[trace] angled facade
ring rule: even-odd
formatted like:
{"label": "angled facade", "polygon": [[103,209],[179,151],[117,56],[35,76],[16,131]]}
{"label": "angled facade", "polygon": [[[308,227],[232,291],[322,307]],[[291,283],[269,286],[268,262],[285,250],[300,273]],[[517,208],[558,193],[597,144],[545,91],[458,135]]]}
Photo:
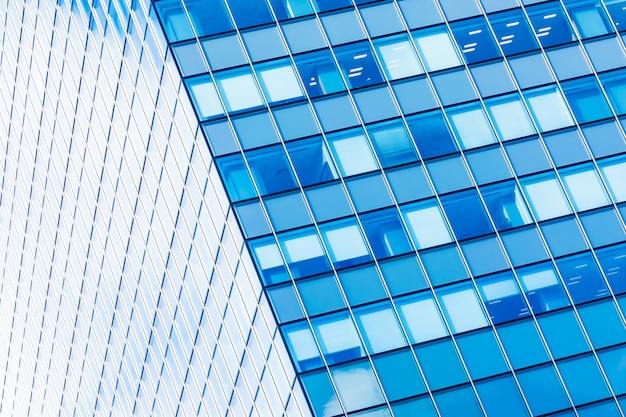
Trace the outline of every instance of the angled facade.
{"label": "angled facade", "polygon": [[60,0],[45,2],[6,2],[1,6],[0,95],[3,142],[0,211],[2,274],[0,285],[0,415],[64,415],[459,417],[626,417],[626,0]]}

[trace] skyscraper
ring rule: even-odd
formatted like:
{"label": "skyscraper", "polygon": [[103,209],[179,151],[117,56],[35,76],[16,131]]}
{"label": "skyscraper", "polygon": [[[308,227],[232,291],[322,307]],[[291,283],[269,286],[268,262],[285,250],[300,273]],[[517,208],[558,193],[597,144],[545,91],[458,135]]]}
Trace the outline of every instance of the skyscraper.
{"label": "skyscraper", "polygon": [[626,23],[626,0],[243,0],[65,1],[2,5],[3,35],[0,69],[4,143],[1,218],[4,257],[0,298],[2,374],[0,414],[220,415],[409,416],[626,416],[626,53],[621,31]]}

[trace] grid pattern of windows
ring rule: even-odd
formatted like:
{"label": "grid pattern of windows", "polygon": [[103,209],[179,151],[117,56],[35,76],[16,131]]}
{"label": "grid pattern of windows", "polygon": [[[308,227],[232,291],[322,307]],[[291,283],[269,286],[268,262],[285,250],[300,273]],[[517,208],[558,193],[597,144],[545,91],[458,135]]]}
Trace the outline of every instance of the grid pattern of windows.
{"label": "grid pattern of windows", "polygon": [[[81,0],[13,1],[0,1],[0,271],[0,416],[307,416],[311,413],[230,205],[171,52],[168,48],[153,5],[149,0]],[[248,102],[232,100],[233,109]],[[220,88],[237,89],[226,81]],[[282,76],[270,71],[268,77]]]}
{"label": "grid pattern of windows", "polygon": [[220,173],[315,415],[402,416],[624,416],[626,412],[626,327],[626,226],[626,53],[626,0],[255,0],[153,0]]}

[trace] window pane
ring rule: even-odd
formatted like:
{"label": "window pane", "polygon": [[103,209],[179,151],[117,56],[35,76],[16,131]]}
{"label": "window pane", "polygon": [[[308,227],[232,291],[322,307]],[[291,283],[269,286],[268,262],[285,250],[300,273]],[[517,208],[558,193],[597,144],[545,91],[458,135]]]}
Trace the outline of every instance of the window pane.
{"label": "window pane", "polygon": [[518,275],[521,281],[523,289],[525,291],[533,312],[536,314],[557,309],[569,305],[569,303],[560,281],[551,265],[544,264],[519,270]]}
{"label": "window pane", "polygon": [[369,362],[360,362],[355,364],[332,368],[331,373],[341,399],[347,412],[379,404],[384,402],[384,398],[380,387]]}
{"label": "window pane", "polygon": [[486,103],[487,108],[494,123],[497,131],[502,140],[508,140],[535,134],[535,129],[523,103],[517,94],[515,95],[494,99]]}
{"label": "window pane", "polygon": [[445,196],[441,199],[444,210],[455,234],[458,240],[466,239],[494,232],[490,223],[483,205],[479,198],[478,193],[474,190],[467,191]]}
{"label": "window pane", "polygon": [[421,32],[414,34],[415,40],[420,54],[424,61],[428,71],[435,71],[460,65],[462,65],[449,34],[445,28],[437,28],[437,29]]}
{"label": "window pane", "polygon": [[325,50],[296,57],[296,64],[302,80],[310,97],[315,97],[336,92],[345,90],[343,82],[335,64],[328,50]]}
{"label": "window pane", "polygon": [[[485,17],[482,17],[451,24],[451,28],[458,44],[464,55],[467,63],[471,64],[499,57],[500,53],[496,46],[493,38],[484,18]],[[466,3],[465,1],[460,3]]]}
{"label": "window pane", "polygon": [[[572,200],[576,211],[582,211],[597,207],[603,206],[609,204],[609,200],[604,188],[600,182],[598,174],[593,167],[588,166],[583,168],[578,168],[571,170],[560,172],[566,188]],[[622,177],[622,183],[625,177]]]}
{"label": "window pane", "polygon": [[371,259],[369,252],[359,228],[353,221],[343,221],[338,224],[324,225],[321,231],[332,261],[336,267],[345,267],[364,262]]}
{"label": "window pane", "polygon": [[364,354],[359,337],[352,319],[345,313],[340,313],[330,316],[325,316],[312,321],[315,332],[327,362],[330,364],[338,363],[363,356]]}
{"label": "window pane", "polygon": [[498,230],[503,230],[531,223],[532,219],[521,194],[515,182],[507,182],[505,183],[497,184],[487,187],[481,188],[482,194],[492,219],[495,225]]}
{"label": "window pane", "polygon": [[296,363],[300,370],[304,371],[318,367],[323,365],[317,346],[307,322],[301,322],[296,324],[284,327],[283,330],[288,347]]}
{"label": "window pane", "polygon": [[404,125],[400,119],[392,121],[369,126],[367,129],[381,163],[383,167],[387,167],[415,161],[417,160],[417,153]]}
{"label": "window pane", "polygon": [[509,271],[505,273],[481,279],[476,281],[490,316],[492,320],[495,324],[524,317],[530,314],[529,310],[514,277]]}
{"label": "window pane", "polygon": [[383,68],[388,79],[393,80],[407,77],[423,73],[423,69],[412,46],[405,36],[382,39],[375,41],[375,48],[380,61],[383,65]]}
{"label": "window pane", "polygon": [[314,230],[309,229],[300,231],[283,234],[279,239],[293,277],[297,278],[322,272],[328,271],[330,267],[323,248],[317,235]]}
{"label": "window pane", "polygon": [[524,14],[521,8],[488,16],[500,46],[506,56],[538,49],[537,43]]}
{"label": "window pane", "polygon": [[574,122],[568,110],[562,95],[556,90],[550,88],[531,91],[524,95],[531,110],[533,116],[541,131],[547,131],[573,125]]}
{"label": "window pane", "polygon": [[488,322],[474,290],[465,285],[448,288],[438,291],[438,295],[442,303],[445,315],[448,322],[453,333],[458,333],[468,331],[477,328],[487,326]]}
{"label": "window pane", "polygon": [[552,175],[544,176],[546,175],[528,179],[522,185],[525,193],[531,205],[533,211],[538,220],[544,220],[572,213],[564,194],[556,179]]}
{"label": "window pane", "polygon": [[440,314],[431,296],[427,295],[417,296],[397,300],[397,304],[402,321],[412,344],[418,343],[446,336],[448,333]]}
{"label": "window pane", "polygon": [[446,223],[438,206],[429,203],[428,205],[422,204],[415,206],[405,207],[403,210],[404,217],[410,229],[411,235],[417,248],[421,249],[447,243],[452,241],[452,239]]}
{"label": "window pane", "polygon": [[600,169],[613,197],[617,202],[626,201],[626,181],[624,180],[626,177],[626,161],[614,160],[602,165]]}
{"label": "window pane", "polygon": [[448,112],[455,132],[461,143],[463,149],[469,149],[493,143],[497,141],[490,124],[482,107],[478,102],[477,104],[463,106],[459,108],[451,109]]}
{"label": "window pane", "polygon": [[421,114],[407,118],[407,123],[420,153],[423,158],[429,158],[443,155],[455,152],[458,150],[447,123],[446,122],[441,111],[437,110],[429,113]]}
{"label": "window pane", "polygon": [[342,175],[348,176],[374,170],[378,168],[366,138],[361,130],[355,130],[353,131],[329,137],[330,145]]}
{"label": "window pane", "polygon": [[272,103],[279,102],[303,96],[303,93],[292,66],[286,62],[282,62],[278,64],[274,63],[268,65],[256,67],[265,94],[268,102]]}
{"label": "window pane", "polygon": [[216,81],[226,105],[228,111],[238,111],[263,105],[263,101],[257,87],[250,70],[246,69],[241,71],[227,73],[216,76]]}
{"label": "window pane", "polygon": [[528,7],[527,10],[531,23],[534,28],[536,35],[544,47],[548,47],[570,42],[577,39],[569,24],[566,16],[559,2],[551,2],[545,4]]}
{"label": "window pane", "polygon": [[397,318],[389,303],[385,302],[374,306],[369,306],[355,311],[355,316],[365,340],[369,353],[373,354],[398,348],[406,345],[406,341],[399,326]]}
{"label": "window pane", "polygon": [[223,114],[223,110],[216,89],[209,76],[208,75],[188,80],[187,82],[194,104],[200,118],[203,119]]}
{"label": "window pane", "polygon": [[357,88],[379,83],[383,81],[378,65],[371,49],[368,43],[359,43],[355,44],[336,48],[335,51],[339,65],[350,88]]}
{"label": "window pane", "polygon": [[289,142],[287,145],[288,152],[301,184],[305,186],[333,180],[339,177],[326,145],[321,137],[317,137],[311,139],[295,142]]}

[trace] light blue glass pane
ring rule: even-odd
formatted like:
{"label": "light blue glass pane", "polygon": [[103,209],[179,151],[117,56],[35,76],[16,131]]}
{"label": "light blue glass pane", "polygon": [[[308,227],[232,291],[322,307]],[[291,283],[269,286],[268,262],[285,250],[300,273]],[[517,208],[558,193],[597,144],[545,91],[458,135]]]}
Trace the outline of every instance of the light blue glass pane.
{"label": "light blue glass pane", "polygon": [[538,138],[533,138],[526,140],[507,143],[505,147],[510,160],[517,174],[521,176],[531,173],[545,170],[551,168],[551,165],[543,148]]}
{"label": "light blue glass pane", "polygon": [[626,234],[614,210],[611,208],[597,211],[580,216],[580,218],[586,233],[591,242],[592,246],[597,247],[626,240]]}
{"label": "light blue glass pane", "polygon": [[432,78],[435,88],[443,105],[450,105],[473,100],[477,97],[468,75],[465,69],[459,69],[433,75]]}
{"label": "light blue glass pane", "polygon": [[386,172],[387,176],[389,182],[397,202],[401,203],[428,197],[433,195],[432,190],[426,178],[423,167],[420,165],[407,166],[409,167],[400,168]]}
{"label": "light blue glass pane", "polygon": [[242,155],[238,154],[222,158],[217,160],[217,165],[225,184],[229,196],[232,201],[239,201],[256,196],[256,192],[252,183],[249,172],[244,164]]}
{"label": "light blue glass pane", "polygon": [[382,166],[387,167],[415,161],[417,160],[417,155],[412,141],[409,136],[405,127],[401,120],[392,121],[368,126],[367,130]]}
{"label": "light blue glass pane", "polygon": [[265,0],[227,0],[230,7],[230,11],[234,18],[236,25],[240,28],[256,26],[273,21],[271,13]]}
{"label": "light blue glass pane", "polygon": [[570,217],[570,218],[560,220],[542,224],[541,229],[553,256],[560,256],[588,249],[576,220]]}
{"label": "light blue glass pane", "polygon": [[487,215],[484,207],[475,189],[453,194],[441,198],[442,205],[457,239],[459,240],[466,239],[483,235],[493,232],[493,229]]}
{"label": "light blue glass pane", "polygon": [[583,144],[582,138],[578,130],[569,130],[548,135],[544,135],[543,139],[554,162],[557,167],[587,160],[589,159],[589,155]]}
{"label": "light blue glass pane", "polygon": [[532,311],[537,314],[558,309],[569,305],[570,303],[564,290],[562,284],[553,267],[550,263],[544,263],[517,270],[518,276],[521,282],[522,288],[525,292]]}
{"label": "light blue glass pane", "polygon": [[[317,368],[323,366],[323,362],[316,344],[311,330],[307,321],[302,321],[281,327],[288,348],[294,361],[297,370],[301,371],[305,371]],[[310,393],[309,393],[309,399],[314,400]]]}
{"label": "light blue glass pane", "polygon": [[[335,310],[345,308],[345,304],[334,275],[298,281],[297,286],[305,308],[309,316],[325,313]],[[322,298],[320,294],[324,295]]]}
{"label": "light blue glass pane", "polygon": [[549,83],[554,82],[554,79],[545,59],[541,53],[534,53],[510,59],[509,63],[520,88],[527,88]]}
{"label": "light blue glass pane", "polygon": [[327,139],[340,172],[342,176],[346,177],[376,170],[378,169],[378,165],[364,131],[360,128],[344,131],[331,135],[327,135]]}
{"label": "light blue glass pane", "polygon": [[478,89],[482,97],[487,97],[512,91],[515,89],[510,75],[508,70],[502,61],[488,63],[471,66],[470,71]]}
{"label": "light blue glass pane", "polygon": [[473,151],[465,154],[467,160],[474,177],[478,184],[483,184],[500,180],[513,177],[504,156],[502,149],[498,146],[489,148]]}
{"label": "light blue glass pane", "polygon": [[407,345],[406,339],[400,327],[397,315],[391,307],[391,303],[388,300],[383,302],[366,306],[353,310],[358,325],[366,346],[369,353],[372,354],[393,350]]}
{"label": "light blue glass pane", "polygon": [[353,219],[346,219],[346,220],[325,224],[320,228],[327,249],[334,266],[337,268],[349,267],[370,261],[371,257],[370,253],[359,227]]}
{"label": "light blue glass pane", "polygon": [[205,119],[217,116],[223,115],[224,111],[218,95],[216,88],[209,75],[186,79],[188,89],[198,116],[201,119]]}
{"label": "light blue glass pane", "polygon": [[[451,24],[451,28],[460,50],[463,52],[466,62],[471,64],[496,58],[501,56],[488,27],[484,17],[477,18]],[[460,4],[472,4],[475,0],[467,1],[456,1]]]}
{"label": "light blue glass pane", "polygon": [[[375,50],[388,80],[399,79],[420,74],[424,71],[415,51],[411,43],[408,39],[406,35],[399,35],[382,38],[375,41]],[[389,3],[385,6],[393,7],[393,3]]]}
{"label": "light blue glass pane", "polygon": [[172,42],[188,39],[191,39],[194,35],[190,23],[182,6],[180,0],[166,0],[155,3],[155,6],[162,22],[168,39]]}
{"label": "light blue glass pane", "polygon": [[440,159],[427,163],[427,168],[430,174],[436,189],[440,193],[444,193],[470,187],[473,185],[466,168],[460,157],[455,156],[443,159]]}
{"label": "light blue glass pane", "polygon": [[428,71],[436,71],[459,66],[462,64],[456,48],[448,31],[445,26],[441,26],[413,33],[415,43],[424,64]]}
{"label": "light blue glass pane", "polygon": [[516,7],[519,7],[519,4],[517,0],[481,0],[484,10],[489,13]]}
{"label": "light blue glass pane", "polygon": [[402,23],[398,15],[397,9],[393,3],[383,3],[369,7],[361,7],[359,10],[366,26],[367,30],[371,37],[376,37],[390,33],[399,32],[404,30]]}
{"label": "light blue glass pane", "polygon": [[442,417],[456,417],[460,416],[469,417],[483,417],[483,413],[480,408],[473,390],[469,386],[446,391],[435,394],[435,401]]}
{"label": "light blue glass pane", "polygon": [[244,150],[279,142],[279,139],[267,112],[263,112],[232,119],[234,127],[241,145]]}
{"label": "light blue glass pane", "polygon": [[236,70],[218,73],[216,77],[216,85],[218,86],[222,100],[226,108],[229,112],[237,112],[244,110],[259,108],[265,106],[262,97],[249,67],[245,67]]}
{"label": "light blue glass pane", "polygon": [[244,32],[243,31],[242,36],[250,57],[253,62],[256,62],[287,55],[286,50],[276,26],[272,26],[252,31]]}
{"label": "light blue glass pane", "polygon": [[299,319],[304,317],[304,314],[297,298],[292,284],[288,284],[283,286],[268,289],[268,294],[275,312],[280,322],[284,322]]}
{"label": "light blue glass pane", "polygon": [[395,417],[413,417],[417,416],[424,417],[439,417],[429,396],[419,398],[397,403],[392,405],[392,409]]}
{"label": "light blue glass pane", "polygon": [[597,349],[625,342],[626,340],[626,329],[612,300],[606,300],[578,307],[578,311],[584,326],[593,345]]}
{"label": "light blue glass pane", "polygon": [[279,192],[295,188],[296,184],[285,154],[283,147],[279,145],[271,147],[247,152],[246,156],[257,186],[261,194],[265,195]]}
{"label": "light blue glass pane", "polygon": [[599,72],[626,66],[626,56],[617,37],[613,37],[594,41],[589,41],[585,43],[585,48],[590,58],[595,69]]}
{"label": "light blue glass pane", "polygon": [[270,237],[248,242],[252,253],[255,259],[255,263],[260,271],[263,283],[267,285],[286,281],[290,279],[282,257],[278,247],[273,237]]}
{"label": "light blue glass pane", "polygon": [[622,134],[614,121],[610,121],[589,126],[586,126],[582,128],[585,138],[594,156],[597,158],[626,151],[626,142],[625,142]]}
{"label": "light blue glass pane", "polygon": [[366,266],[353,269],[346,270],[339,272],[339,278],[348,301],[352,306],[377,300],[388,297],[381,282],[378,272],[374,266]]}
{"label": "light blue glass pane", "polygon": [[343,405],[348,412],[376,405],[384,402],[384,398],[369,361],[366,361],[343,366],[331,368],[331,374]]}
{"label": "light blue glass pane", "polygon": [[303,91],[295,71],[291,63],[287,58],[283,60],[276,60],[269,63],[259,64],[255,66],[257,75],[267,102],[273,105],[283,104],[304,98]]}
{"label": "light blue glass pane", "polygon": [[326,46],[326,42],[323,36],[319,25],[316,19],[312,18],[312,19],[301,20],[286,23],[281,26],[290,50],[293,54],[308,51],[324,47]]}
{"label": "light blue glass pane", "polygon": [[577,40],[569,24],[565,13],[558,2],[554,2],[526,8],[528,14],[532,25],[543,47],[548,47],[557,45]]}
{"label": "light blue glass pane", "polygon": [[581,48],[577,45],[564,47],[555,49],[548,51],[548,57],[558,79],[563,80],[585,75],[591,73],[591,69],[585,57]]}
{"label": "light blue glass pane", "polygon": [[202,125],[212,152],[214,156],[219,156],[230,153],[237,152],[239,148],[238,144],[228,123],[229,122],[221,122],[217,123]]}
{"label": "light blue glass pane", "polygon": [[575,405],[579,405],[608,397],[610,395],[605,382],[601,374],[595,359],[592,355],[589,355],[568,360],[561,361],[557,365],[563,379],[566,387]]}
{"label": "light blue glass pane", "polygon": [[320,12],[324,12],[341,8],[350,6],[351,2],[348,0],[312,0],[315,7],[316,11]]}
{"label": "light blue glass pane", "polygon": [[271,5],[273,10],[279,20],[287,19],[292,18],[313,14],[313,9],[311,5],[308,0],[270,0]]}
{"label": "light blue glass pane", "polygon": [[577,409],[579,417],[594,417],[598,416],[607,417],[622,417],[614,400],[609,400],[601,403],[579,408]]}
{"label": "light blue glass pane", "polygon": [[341,184],[336,183],[307,190],[306,193],[310,206],[317,221],[323,221],[352,214],[352,209],[349,204],[345,193]]}
{"label": "light blue glass pane", "polygon": [[365,352],[353,321],[350,317],[347,312],[344,312],[331,315],[326,315],[311,321],[326,361],[330,365],[362,357],[364,356]]}
{"label": "light blue glass pane", "polygon": [[[432,109],[438,107],[438,104],[429,83],[426,78],[419,78],[393,83],[392,87],[399,104],[404,114],[409,114]],[[420,97],[420,100],[415,100],[415,97]]]}
{"label": "light blue glass pane", "polygon": [[592,0],[580,0],[576,1],[570,0],[565,1],[567,10],[578,32],[582,38],[588,38],[603,35],[613,31],[611,25],[602,5]]}
{"label": "light blue glass pane", "polygon": [[553,357],[557,359],[589,351],[589,347],[581,330],[579,323],[571,309],[556,312],[538,317],[539,324]]}
{"label": "light blue glass pane", "polygon": [[[497,240],[491,236],[486,238],[480,239],[464,243],[461,245],[463,253],[468,263],[473,276],[478,276],[497,271],[507,269],[509,266],[505,258],[501,247]],[[489,257],[484,255],[489,253]]]}
{"label": "light blue glass pane", "polygon": [[373,122],[398,116],[398,112],[389,90],[387,86],[370,89],[363,91],[355,92],[353,95],[362,118],[365,123]]}
{"label": "light blue glass pane", "polygon": [[612,113],[594,77],[579,79],[562,84],[563,89],[574,114],[579,123],[584,123],[594,121],[611,116]]}
{"label": "light blue glass pane", "polygon": [[289,266],[289,268],[294,278],[298,278],[324,272],[330,270],[330,264],[322,246],[318,236],[314,229],[303,229],[293,232],[285,233],[279,236],[279,240]]}
{"label": "light blue glass pane", "polygon": [[330,181],[339,177],[326,145],[321,136],[296,142],[291,142],[287,144],[288,152],[302,186],[305,186]]}
{"label": "light blue glass pane", "polygon": [[395,296],[427,288],[427,284],[422,269],[414,256],[408,256],[402,258],[385,261],[379,264],[388,288],[392,296]]}
{"label": "light blue glass pane", "polygon": [[520,369],[550,360],[534,323],[531,319],[528,319],[497,327],[498,333],[505,349],[506,354],[514,369]]}
{"label": "light blue glass pane", "polygon": [[509,140],[532,135],[537,132],[524,105],[518,94],[513,94],[503,97],[492,99],[485,103],[492,121],[501,140]]}
{"label": "light blue glass pane", "polygon": [[529,416],[529,413],[516,384],[514,380],[510,375],[505,376],[477,383],[476,388],[483,405],[488,416],[492,417],[524,417]]}
{"label": "light blue glass pane", "polygon": [[183,76],[189,76],[198,74],[204,72],[209,72],[202,53],[197,43],[193,42],[172,47],[173,50],[180,69]]}
{"label": "light blue glass pane", "polygon": [[517,373],[518,378],[524,394],[534,415],[539,415],[559,410],[571,406],[563,390],[563,388],[552,365],[548,365]]}
{"label": "light blue glass pane", "polygon": [[315,97],[336,92],[345,90],[343,82],[335,64],[328,50],[319,51],[296,57],[295,61],[302,80],[307,91],[310,97]]}
{"label": "light blue glass pane", "polygon": [[302,137],[314,135],[320,132],[316,123],[309,105],[307,103],[276,109],[273,113],[279,129],[282,135],[285,140],[290,140]]}
{"label": "light blue glass pane", "polygon": [[463,264],[457,246],[450,246],[448,247],[421,252],[421,258],[431,282],[435,286],[441,285],[461,280],[469,277],[468,273]]}
{"label": "light blue glass pane", "polygon": [[454,20],[478,15],[481,13],[475,0],[440,0],[443,9],[446,16],[449,20]]}
{"label": "light blue glass pane", "polygon": [[535,228],[531,227],[526,229],[511,232],[502,235],[503,242],[513,266],[518,266],[542,260],[548,257],[546,250]]}
{"label": "light blue glass pane", "polygon": [[442,17],[434,0],[398,0],[398,3],[408,25],[411,29],[430,25],[442,22]]}
{"label": "light blue glass pane", "polygon": [[311,219],[301,194],[299,192],[291,194],[283,195],[273,198],[266,198],[264,202],[275,231],[281,231],[296,227],[305,226],[311,224]]}
{"label": "light blue glass pane", "polygon": [[489,17],[493,30],[496,35],[496,39],[500,45],[505,55],[513,55],[538,49],[538,45],[527,20],[521,9],[517,9],[509,11],[491,15]]}
{"label": "light blue glass pane", "polygon": [[481,192],[494,224],[498,230],[505,230],[531,223],[532,219],[519,189],[515,182],[510,181],[480,188]]}
{"label": "light blue glass pane", "polygon": [[610,73],[604,74],[600,77],[601,82],[609,98],[614,110],[618,114],[622,114],[626,113],[626,99],[624,95],[626,92],[626,81],[624,81],[624,75],[626,71],[622,70],[618,70]]}
{"label": "light blue glass pane", "polygon": [[511,272],[503,273],[483,278],[476,281],[478,288],[492,321],[496,324],[528,316],[530,312],[519,288],[515,278]]}
{"label": "light blue glass pane", "polygon": [[448,338],[443,340],[416,346],[414,349],[424,374],[431,390],[435,390],[446,387],[466,382],[468,379],[462,367],[459,357],[453,344]]}
{"label": "light blue glass pane", "polygon": [[345,182],[353,202],[358,212],[362,212],[392,205],[392,201],[382,177],[379,172],[368,176],[355,178]]}
{"label": "light blue glass pane", "polygon": [[321,16],[321,21],[329,40],[332,45],[340,44],[357,41],[365,38],[365,34],[354,10],[347,10],[349,11],[340,12],[332,14],[328,14]]}
{"label": "light blue glass pane", "polygon": [[463,359],[473,380],[479,379],[509,371],[509,369],[505,361],[500,348],[497,343],[492,330],[488,329],[483,331],[457,336],[456,339]]}
{"label": "light blue glass pane", "polygon": [[322,371],[317,373],[305,375],[301,377],[304,387],[304,389],[311,404],[316,417],[322,417],[327,415],[327,413],[337,414],[342,412],[338,399],[331,384],[330,379],[326,371]]}
{"label": "light blue glass pane", "polygon": [[358,43],[335,48],[334,50],[339,66],[343,73],[344,77],[350,88],[358,88],[367,86],[382,82],[383,78],[372,50],[367,42]]}
{"label": "light blue glass pane", "polygon": [[236,36],[225,36],[223,37],[207,39],[202,41],[202,46],[212,70],[217,70],[232,67],[243,64],[247,62],[240,43]]}
{"label": "light blue glass pane", "polygon": [[270,229],[264,213],[263,212],[259,201],[256,200],[251,202],[242,204],[235,206],[237,216],[247,238],[250,238],[269,233]]}
{"label": "light blue glass pane", "polygon": [[335,96],[331,98],[317,100],[313,103],[320,122],[323,129],[327,132],[358,125],[360,124],[353,106],[347,96]]}
{"label": "light blue glass pane", "polygon": [[361,221],[371,247],[377,259],[380,259],[405,253],[412,251],[407,234],[400,220],[397,210],[392,208],[387,210],[380,211],[366,215],[361,216]]}
{"label": "light blue glass pane", "polygon": [[596,251],[602,270],[607,278],[614,293],[619,293],[626,292],[626,279],[623,278],[626,276],[626,245],[623,244]]}
{"label": "light blue glass pane", "polygon": [[626,393],[626,373],[625,369],[626,357],[626,347],[622,346],[620,347],[600,352],[598,356],[603,369],[607,376],[610,384],[615,394],[618,395]]}

